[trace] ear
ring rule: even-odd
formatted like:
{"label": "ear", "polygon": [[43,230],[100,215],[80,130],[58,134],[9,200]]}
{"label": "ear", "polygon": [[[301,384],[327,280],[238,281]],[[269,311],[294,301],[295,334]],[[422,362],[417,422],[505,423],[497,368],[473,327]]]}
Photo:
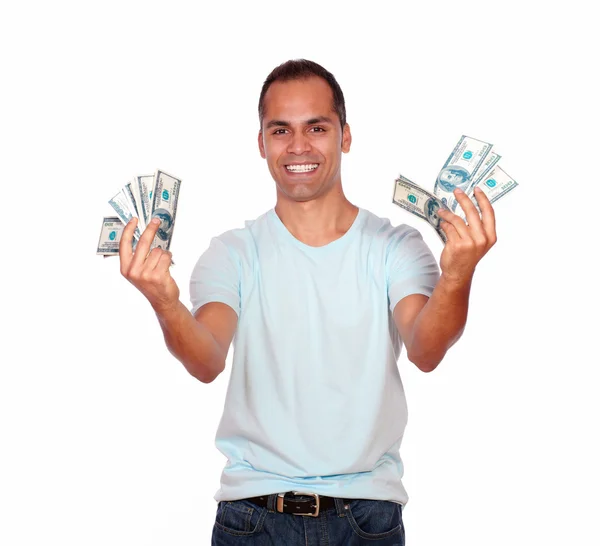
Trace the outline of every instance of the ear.
{"label": "ear", "polygon": [[263,159],[266,159],[266,156],[264,146],[262,130],[260,130],[258,134],[258,143],[260,154]]}
{"label": "ear", "polygon": [[342,135],[342,139],[341,148],[342,152],[347,153],[349,152],[352,141],[352,138],[350,128],[348,124],[346,123],[343,129]]}

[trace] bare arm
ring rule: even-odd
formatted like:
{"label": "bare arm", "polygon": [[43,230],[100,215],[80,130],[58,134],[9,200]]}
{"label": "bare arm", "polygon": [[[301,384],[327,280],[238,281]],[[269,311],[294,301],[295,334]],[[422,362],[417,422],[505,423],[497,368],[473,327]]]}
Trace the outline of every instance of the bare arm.
{"label": "bare arm", "polygon": [[190,374],[205,383],[211,383],[224,369],[227,355],[237,324],[237,315],[234,310],[225,304],[218,302],[212,302],[205,305],[196,312],[195,316],[178,300],[173,308],[156,310],[156,314],[163,332],[165,341],[169,350],[185,367]]}
{"label": "bare arm", "polygon": [[195,318],[179,300],[179,290],[169,271],[172,254],[157,247],[147,254],[158,227],[159,223],[151,222],[140,238],[135,251],[131,251],[133,233],[137,220],[133,219],[125,228],[120,244],[121,273],[147,298],[156,313],[169,351],[183,364],[190,374],[206,384],[212,381],[224,370],[226,357],[237,325],[237,314],[228,306],[217,302],[206,304],[197,311]]}
{"label": "bare arm", "polygon": [[472,202],[464,193],[457,189],[454,194],[467,215],[468,227],[459,216],[440,209],[439,214],[443,218],[442,227],[449,238],[440,260],[442,274],[430,298],[416,294],[402,299],[394,308],[394,319],[407,350],[407,357],[425,373],[434,370],[444,357],[447,351],[462,335],[466,322],[471,284],[476,265],[485,254],[496,242],[495,218],[492,206],[483,192],[476,190],[476,199],[482,211],[481,218]]}
{"label": "bare arm", "polygon": [[441,361],[450,347],[459,339],[463,332],[466,323],[470,286],[470,282],[465,286],[455,285],[449,282],[442,275],[429,299],[425,295],[416,294],[405,297],[397,304],[394,310],[394,319],[407,351],[407,357],[412,362],[422,371],[427,372],[433,371]]}

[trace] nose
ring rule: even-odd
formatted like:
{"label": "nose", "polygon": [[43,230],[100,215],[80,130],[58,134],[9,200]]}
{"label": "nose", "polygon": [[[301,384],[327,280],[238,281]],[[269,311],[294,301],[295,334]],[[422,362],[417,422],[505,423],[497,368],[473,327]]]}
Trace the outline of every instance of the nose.
{"label": "nose", "polygon": [[301,155],[311,150],[310,142],[307,136],[301,131],[294,133],[293,134],[290,140],[287,148],[287,152],[293,154],[297,155]]}

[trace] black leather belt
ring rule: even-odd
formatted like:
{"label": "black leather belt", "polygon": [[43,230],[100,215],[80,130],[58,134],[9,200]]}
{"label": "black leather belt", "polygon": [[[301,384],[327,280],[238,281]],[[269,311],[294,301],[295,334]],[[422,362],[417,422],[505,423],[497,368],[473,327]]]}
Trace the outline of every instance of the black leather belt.
{"label": "black leather belt", "polygon": [[[287,513],[297,515],[314,516],[318,516],[321,510],[327,510],[335,507],[335,501],[333,497],[324,496],[313,493],[309,493],[294,491],[276,494],[277,497],[276,502],[276,511],[282,513]],[[262,507],[268,507],[268,502],[270,495],[265,495],[244,499]],[[341,500],[346,502],[346,498]]]}

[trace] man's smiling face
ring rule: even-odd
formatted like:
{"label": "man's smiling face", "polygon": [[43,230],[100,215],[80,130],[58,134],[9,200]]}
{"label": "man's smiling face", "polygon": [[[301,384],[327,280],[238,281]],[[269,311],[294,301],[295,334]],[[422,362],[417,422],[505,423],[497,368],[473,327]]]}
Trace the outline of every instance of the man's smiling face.
{"label": "man's smiling face", "polygon": [[342,132],[339,118],[333,107],[333,94],[327,82],[318,76],[305,79],[282,82],[277,80],[270,86],[264,98],[265,111],[261,130],[258,136],[258,140],[261,156],[267,160],[269,170],[277,185],[278,197],[295,201],[310,201],[328,192],[335,186],[341,184],[341,153],[349,151],[351,142],[350,128],[347,124]]}

